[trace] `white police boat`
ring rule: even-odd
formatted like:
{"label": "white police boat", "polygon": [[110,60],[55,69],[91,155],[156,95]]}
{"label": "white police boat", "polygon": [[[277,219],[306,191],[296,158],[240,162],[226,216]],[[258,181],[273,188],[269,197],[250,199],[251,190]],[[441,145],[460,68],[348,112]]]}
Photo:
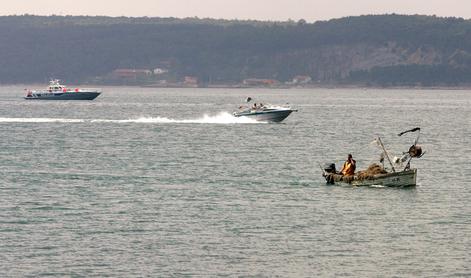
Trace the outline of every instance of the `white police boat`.
{"label": "white police boat", "polygon": [[93,100],[103,92],[99,89],[81,88],[70,89],[64,85],[60,84],[60,80],[56,79],[51,80],[47,89],[31,90],[27,90],[27,94],[24,98],[28,100]]}

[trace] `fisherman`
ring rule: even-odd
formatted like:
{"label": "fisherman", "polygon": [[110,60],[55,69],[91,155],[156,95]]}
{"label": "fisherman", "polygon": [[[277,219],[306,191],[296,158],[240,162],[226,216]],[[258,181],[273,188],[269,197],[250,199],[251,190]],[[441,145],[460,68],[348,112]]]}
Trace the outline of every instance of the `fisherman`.
{"label": "fisherman", "polygon": [[340,173],[345,176],[353,176],[356,168],[356,161],[353,159],[352,154],[348,154],[348,158],[347,159],[343,165],[342,169],[341,169]]}

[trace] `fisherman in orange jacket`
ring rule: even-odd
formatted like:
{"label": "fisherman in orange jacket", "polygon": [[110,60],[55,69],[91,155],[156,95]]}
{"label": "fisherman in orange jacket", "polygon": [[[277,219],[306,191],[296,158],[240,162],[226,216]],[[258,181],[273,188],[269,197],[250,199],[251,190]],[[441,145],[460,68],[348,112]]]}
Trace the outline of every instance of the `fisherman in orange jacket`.
{"label": "fisherman in orange jacket", "polygon": [[353,176],[356,168],[356,162],[353,158],[351,154],[348,154],[347,162],[346,160],[340,172],[340,173],[345,176]]}

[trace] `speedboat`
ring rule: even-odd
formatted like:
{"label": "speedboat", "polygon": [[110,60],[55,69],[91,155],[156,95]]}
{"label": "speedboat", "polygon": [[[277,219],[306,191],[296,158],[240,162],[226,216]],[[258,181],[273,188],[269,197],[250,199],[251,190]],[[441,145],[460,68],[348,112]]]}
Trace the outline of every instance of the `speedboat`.
{"label": "speedboat", "polygon": [[99,89],[81,88],[69,89],[64,85],[60,84],[60,80],[56,79],[50,81],[47,89],[31,90],[27,90],[27,94],[24,98],[28,100],[93,100],[103,92]]}
{"label": "speedboat", "polygon": [[240,107],[239,111],[233,112],[234,117],[247,117],[253,119],[257,121],[270,122],[281,122],[286,118],[293,112],[297,111],[288,106],[282,106],[266,105],[268,106],[262,105],[258,106],[254,104],[255,105],[249,108],[245,107]]}
{"label": "speedboat", "polygon": [[[402,157],[399,158],[395,157],[391,160],[380,138],[378,137],[374,140],[381,148],[383,152],[380,158],[381,165],[377,163],[373,163],[365,170],[360,171],[352,175],[343,175],[336,171],[335,163],[329,163],[321,169],[323,173],[322,175],[328,184],[342,183],[357,186],[371,186],[394,187],[405,187],[416,186],[417,169],[411,168],[410,163],[413,158],[421,158],[426,152],[422,152],[422,148],[418,145],[418,141],[420,134],[420,128],[418,127],[413,129],[402,132],[398,134],[400,136],[406,133],[411,132],[419,131],[419,134],[414,143],[407,152],[403,152]],[[384,166],[384,160],[385,156],[391,167],[387,171]],[[401,170],[402,163],[407,161],[406,166]]]}

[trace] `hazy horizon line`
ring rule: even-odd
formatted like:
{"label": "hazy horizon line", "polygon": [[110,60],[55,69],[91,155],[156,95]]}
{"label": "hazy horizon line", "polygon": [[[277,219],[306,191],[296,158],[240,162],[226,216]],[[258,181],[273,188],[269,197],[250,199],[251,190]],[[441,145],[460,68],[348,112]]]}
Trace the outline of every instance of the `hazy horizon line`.
{"label": "hazy horizon line", "polygon": [[268,22],[297,22],[303,20],[308,23],[312,23],[339,19],[352,17],[375,16],[391,16],[395,15],[400,16],[420,16],[442,18],[453,18],[458,19],[469,20],[469,18],[465,18],[460,16],[441,16],[426,14],[414,14],[396,13],[374,13],[355,15],[349,15],[338,17],[334,17],[327,19],[320,19],[312,21],[302,18],[297,19],[293,19],[289,18],[285,20],[257,19],[233,18],[199,17],[201,16],[188,16],[184,17],[176,16],[133,16],[119,15],[121,16],[113,15],[100,15],[98,14],[94,15],[84,14],[80,15],[66,14],[50,14],[46,15],[42,14],[33,14],[29,13],[19,14],[12,14],[0,15],[0,17],[28,16],[47,17],[94,17],[117,18],[138,18],[161,19],[192,19],[226,21],[245,21]]}

